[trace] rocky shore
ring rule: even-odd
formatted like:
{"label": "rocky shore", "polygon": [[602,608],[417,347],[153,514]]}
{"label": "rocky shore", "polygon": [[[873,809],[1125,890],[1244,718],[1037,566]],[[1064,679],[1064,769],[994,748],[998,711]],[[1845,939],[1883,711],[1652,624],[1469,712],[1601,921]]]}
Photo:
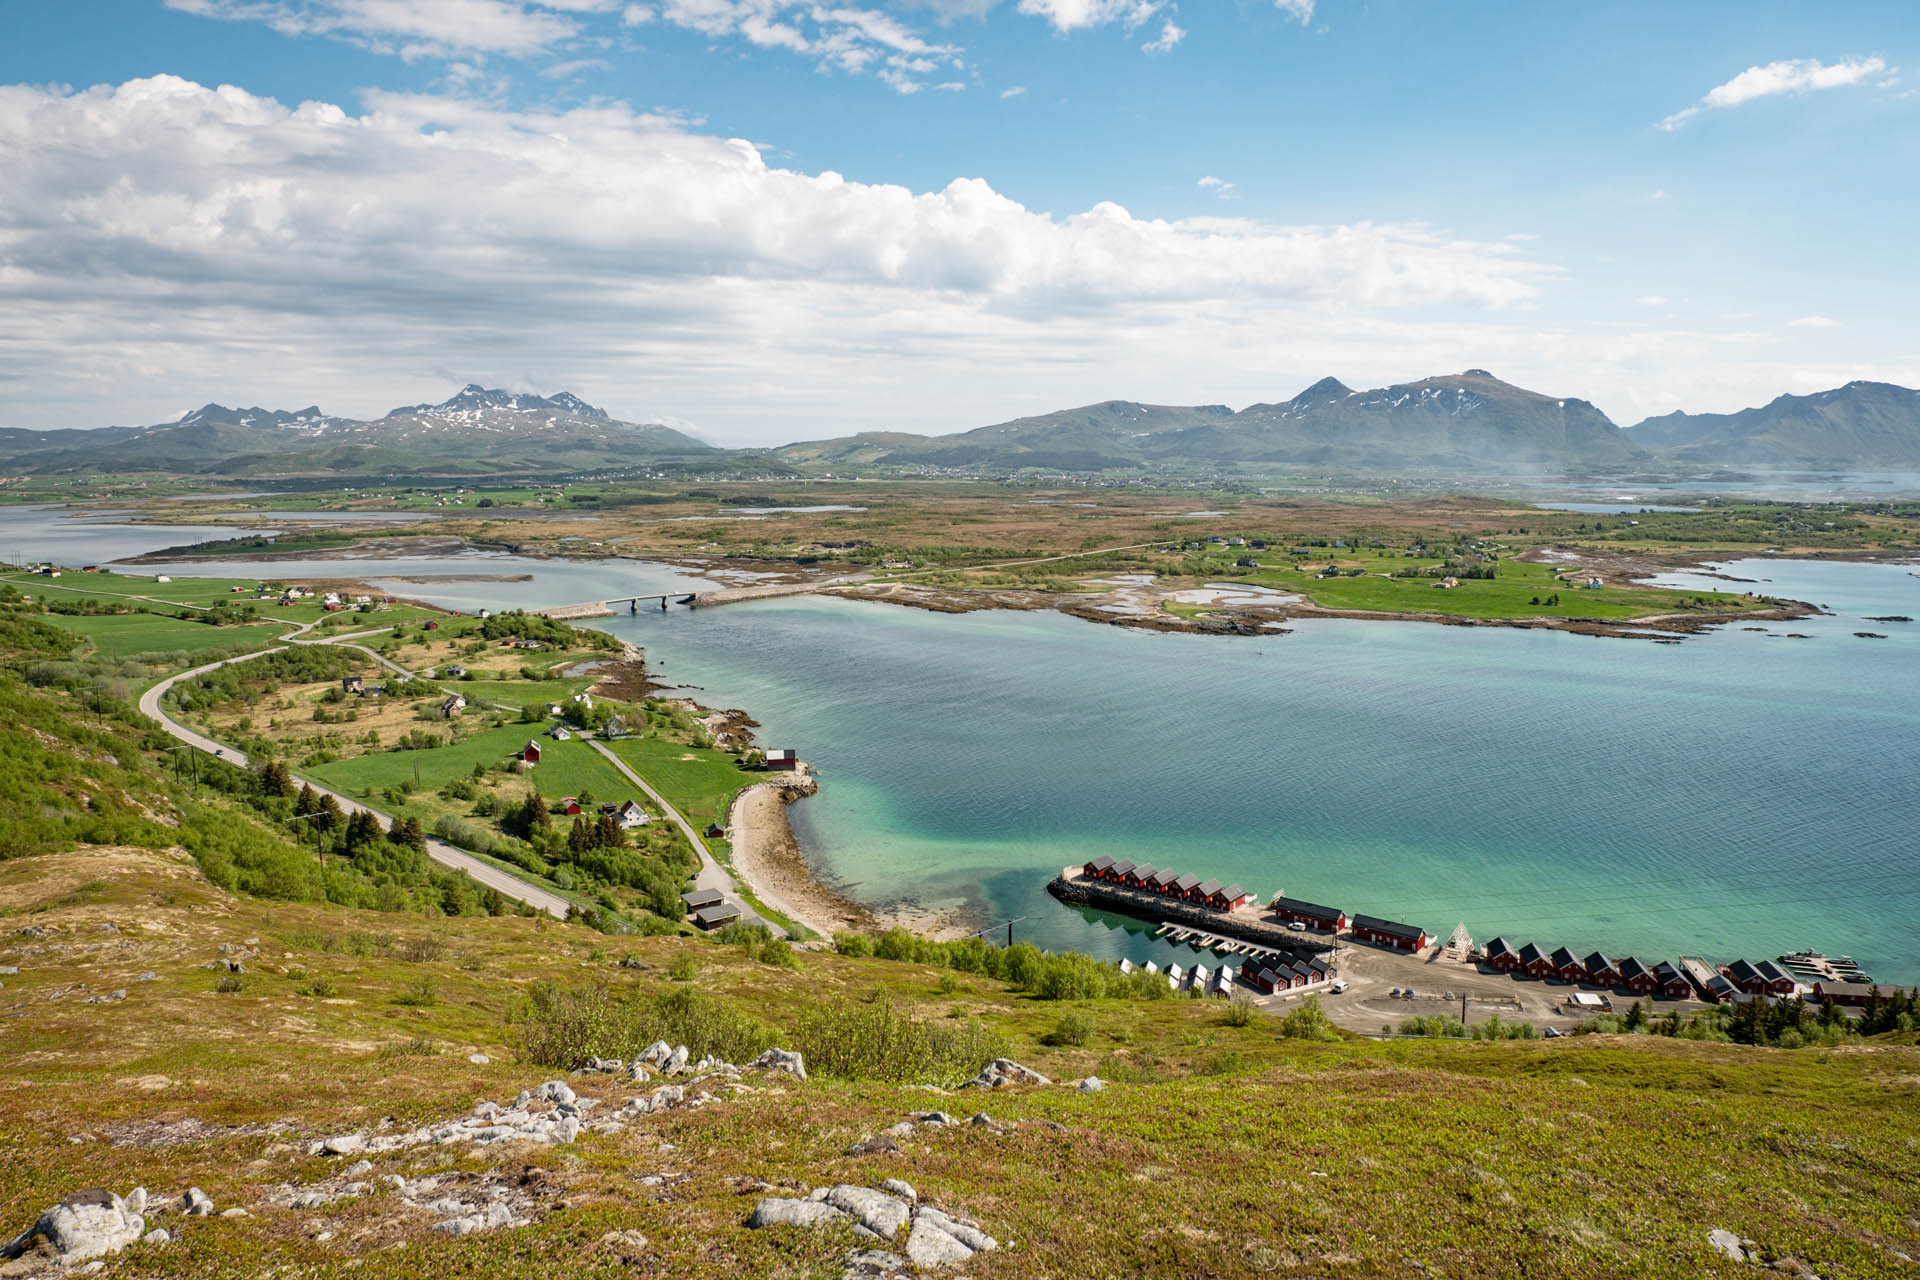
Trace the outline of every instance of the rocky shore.
{"label": "rocky shore", "polygon": [[879,928],[882,921],[871,910],[837,893],[818,880],[808,866],[787,816],[786,805],[818,791],[818,781],[808,773],[796,773],[744,789],[735,798],[729,815],[733,870],[762,903],[829,940],[838,932],[868,932]]}

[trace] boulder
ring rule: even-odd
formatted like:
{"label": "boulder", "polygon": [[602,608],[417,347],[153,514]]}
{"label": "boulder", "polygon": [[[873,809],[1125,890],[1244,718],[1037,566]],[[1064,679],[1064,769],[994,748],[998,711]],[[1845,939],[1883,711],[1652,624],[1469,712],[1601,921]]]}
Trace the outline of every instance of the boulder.
{"label": "boulder", "polygon": [[802,1053],[774,1048],[764,1052],[751,1065],[756,1069],[766,1071],[785,1071],[804,1083],[808,1079]]}
{"label": "boulder", "polygon": [[73,1193],[45,1211],[27,1231],[0,1250],[0,1258],[18,1258],[34,1250],[43,1253],[59,1266],[70,1266],[122,1250],[142,1237],[146,1225],[141,1215],[129,1209],[125,1200],[101,1188]]}
{"label": "boulder", "polygon": [[881,1183],[880,1189],[885,1192],[908,1202],[916,1202],[918,1198],[916,1191],[911,1185],[903,1180],[895,1178],[890,1178]]}
{"label": "boulder", "polygon": [[213,1213],[214,1203],[210,1197],[195,1185],[182,1195],[182,1212],[187,1216],[208,1216]]}
{"label": "boulder", "polygon": [[690,1054],[685,1044],[674,1048],[661,1067],[662,1073],[670,1075],[684,1071],[688,1065]]}
{"label": "boulder", "polygon": [[910,1265],[896,1254],[874,1249],[860,1249],[848,1256],[842,1275],[842,1280],[882,1280],[903,1274]]}
{"label": "boulder", "polygon": [[973,1256],[973,1250],[934,1223],[916,1218],[907,1240],[905,1252],[908,1259],[917,1266],[923,1268],[949,1267],[963,1263]]}
{"label": "boulder", "polygon": [[854,1218],[864,1227],[886,1240],[893,1240],[900,1228],[906,1224],[910,1215],[909,1206],[902,1200],[885,1192],[851,1184],[838,1184],[826,1190],[824,1201]]}
{"label": "boulder", "polygon": [[998,1247],[997,1242],[973,1224],[956,1219],[934,1208],[923,1206],[915,1210],[913,1217],[913,1231],[918,1232],[925,1226],[939,1231],[953,1238],[970,1251],[979,1252],[994,1250]]}
{"label": "boulder", "polygon": [[1101,1091],[1106,1087],[1105,1082],[1096,1076],[1089,1076],[1081,1081],[1076,1089],[1078,1093],[1091,1093]]}
{"label": "boulder", "polygon": [[142,1239],[143,1243],[156,1246],[168,1244],[172,1238],[169,1232],[163,1228],[156,1228],[146,1233]]}
{"label": "boulder", "polygon": [[1716,1228],[1709,1231],[1707,1238],[1709,1245],[1732,1261],[1739,1262],[1746,1260],[1746,1251],[1742,1248],[1740,1238],[1734,1233],[1723,1228]]}
{"label": "boulder", "polygon": [[954,1125],[956,1122],[950,1114],[943,1111],[936,1110],[921,1115],[918,1119],[918,1123],[925,1125],[942,1126]]}
{"label": "boulder", "polygon": [[847,1221],[847,1215],[838,1208],[823,1201],[786,1198],[765,1198],[758,1203],[746,1223],[750,1229],[759,1229],[779,1225],[814,1227]]}
{"label": "boulder", "polygon": [[901,1149],[894,1137],[888,1134],[882,1134],[864,1139],[852,1145],[846,1154],[854,1156],[901,1154]]}
{"label": "boulder", "polygon": [[357,1133],[351,1133],[326,1138],[321,1145],[326,1155],[338,1156],[355,1153],[363,1149],[366,1145],[364,1136]]}
{"label": "boulder", "polygon": [[999,1058],[989,1063],[966,1087],[995,1089],[1015,1085],[1047,1085],[1052,1082],[1046,1077],[1009,1058]]}
{"label": "boulder", "polygon": [[551,1080],[541,1086],[538,1096],[564,1105],[574,1103],[576,1099],[575,1091],[562,1080]]}
{"label": "boulder", "polygon": [[649,1045],[635,1062],[657,1067],[663,1065],[672,1054],[672,1047],[662,1040]]}
{"label": "boulder", "polygon": [[490,1059],[487,1055],[480,1053],[475,1053],[468,1056],[468,1060],[471,1064],[478,1065],[490,1065]]}

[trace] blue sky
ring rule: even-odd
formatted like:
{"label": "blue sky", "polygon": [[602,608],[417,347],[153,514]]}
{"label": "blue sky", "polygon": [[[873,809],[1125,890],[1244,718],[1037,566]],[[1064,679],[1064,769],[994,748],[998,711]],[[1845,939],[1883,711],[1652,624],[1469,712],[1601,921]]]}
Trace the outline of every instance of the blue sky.
{"label": "blue sky", "polygon": [[1863,377],[1920,384],[1920,291],[1911,223],[1920,185],[1920,13],[1911,4],[1513,4],[1324,0],[945,0],[843,7],[758,0],[70,0],[11,7],[0,68],[0,425],[47,426],[161,420],[210,398],[373,414],[469,380],[549,392],[565,386],[625,416],[681,421],[725,442],[769,442],[862,429],[950,430],[1107,397],[1178,403],[1276,400],[1329,373],[1362,386],[1482,365],[1524,386],[1592,399],[1623,424],[1673,408],[1724,410]]}

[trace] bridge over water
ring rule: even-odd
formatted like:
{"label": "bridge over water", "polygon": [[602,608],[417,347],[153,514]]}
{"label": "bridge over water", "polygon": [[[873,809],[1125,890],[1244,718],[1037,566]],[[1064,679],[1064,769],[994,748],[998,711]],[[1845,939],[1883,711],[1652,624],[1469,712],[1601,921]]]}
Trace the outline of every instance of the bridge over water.
{"label": "bridge over water", "polygon": [[809,594],[830,588],[864,580],[867,575],[854,575],[845,577],[807,582],[765,584],[694,592],[672,592],[616,597],[552,607],[535,611],[549,617],[564,620],[617,615],[623,605],[630,614],[639,614],[644,603],[650,612],[655,601],[664,613],[673,602],[691,608],[705,608],[754,600]]}

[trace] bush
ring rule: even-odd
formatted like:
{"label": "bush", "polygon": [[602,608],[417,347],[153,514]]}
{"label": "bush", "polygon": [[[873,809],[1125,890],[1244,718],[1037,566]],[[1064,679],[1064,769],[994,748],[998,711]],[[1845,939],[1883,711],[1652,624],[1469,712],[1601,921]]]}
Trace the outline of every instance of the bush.
{"label": "bush", "polygon": [[1317,996],[1309,996],[1300,1007],[1291,1011],[1280,1021],[1280,1035],[1285,1038],[1325,1041],[1340,1039],[1338,1031],[1334,1028],[1324,1011]]}
{"label": "bush", "polygon": [[1235,995],[1228,1003],[1223,1020],[1228,1027],[1243,1028],[1253,1025],[1256,1009],[1250,1000],[1241,995]]}
{"label": "bush", "polygon": [[958,1023],[929,1021],[884,999],[858,1004],[840,1002],[812,1011],[802,1019],[793,1046],[803,1053],[810,1071],[844,1078],[904,1084],[921,1083],[953,1088],[974,1076],[988,1062],[1010,1052],[1006,1037],[969,1019]]}
{"label": "bush", "polygon": [[1063,1013],[1056,1021],[1053,1028],[1041,1038],[1042,1043],[1052,1046],[1065,1046],[1078,1047],[1086,1045],[1092,1037],[1095,1029],[1094,1019],[1087,1011],[1075,1009]]}
{"label": "bush", "polygon": [[675,982],[689,982],[697,975],[698,964],[693,955],[683,951],[673,961],[668,970],[669,977]]}
{"label": "bush", "polygon": [[327,999],[336,996],[338,992],[337,984],[329,977],[322,975],[317,975],[309,981],[305,989],[307,995],[317,999]]}

